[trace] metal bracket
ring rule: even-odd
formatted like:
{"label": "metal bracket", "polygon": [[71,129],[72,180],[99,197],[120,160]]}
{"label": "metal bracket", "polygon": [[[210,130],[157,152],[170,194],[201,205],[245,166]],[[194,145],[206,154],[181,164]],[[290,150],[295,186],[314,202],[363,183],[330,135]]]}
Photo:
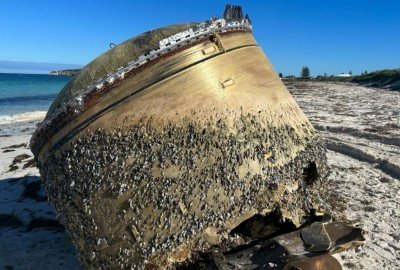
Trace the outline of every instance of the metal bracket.
{"label": "metal bracket", "polygon": [[211,36],[211,41],[215,43],[220,51],[224,53],[225,51],[226,53],[226,51],[223,45],[220,35],[219,35],[215,32],[213,32]]}

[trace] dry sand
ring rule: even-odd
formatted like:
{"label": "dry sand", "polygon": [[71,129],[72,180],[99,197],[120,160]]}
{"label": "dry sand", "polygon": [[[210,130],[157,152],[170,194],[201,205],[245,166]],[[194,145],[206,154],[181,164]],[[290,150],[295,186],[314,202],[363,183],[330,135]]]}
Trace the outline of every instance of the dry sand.
{"label": "dry sand", "polygon": [[[366,231],[366,243],[360,248],[335,255],[347,269],[400,269],[400,201],[400,110],[400,93],[345,84],[287,81],[287,86],[299,104],[326,141],[328,149],[328,160],[331,167],[330,184],[332,207],[335,217],[361,227]],[[27,146],[21,144],[28,144],[31,135],[37,124],[44,116],[44,112],[35,112],[0,120],[0,269],[79,269],[76,252],[69,242],[67,234],[57,223],[53,209],[45,199],[45,195],[39,181],[40,177],[36,166],[23,168],[31,163],[32,154]],[[10,166],[18,155],[22,161],[10,170]]]}
{"label": "dry sand", "polygon": [[[63,229],[56,221],[56,217],[53,209],[46,199],[43,189],[40,184],[40,176],[37,167],[23,167],[32,163],[33,156],[28,147],[30,138],[38,122],[42,120],[45,114],[44,112],[37,112],[30,114],[25,114],[7,119],[0,126],[0,269],[80,269],[74,248],[67,240],[67,235]],[[24,158],[21,162],[16,163],[13,172],[10,166],[17,156]],[[13,218],[4,214],[15,216]]]}
{"label": "dry sand", "polygon": [[348,220],[355,226],[363,228],[366,232],[366,242],[362,247],[335,255],[346,269],[400,269],[400,183],[400,93],[378,89],[374,89],[348,84],[337,84],[309,82],[305,83],[290,81],[285,83],[300,106],[320,133],[325,139],[328,149],[328,161],[332,171],[329,185],[335,218]]}

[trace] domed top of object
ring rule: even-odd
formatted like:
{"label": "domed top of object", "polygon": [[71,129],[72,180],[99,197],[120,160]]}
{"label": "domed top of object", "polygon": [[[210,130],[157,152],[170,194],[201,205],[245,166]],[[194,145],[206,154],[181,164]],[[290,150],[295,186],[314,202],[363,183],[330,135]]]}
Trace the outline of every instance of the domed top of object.
{"label": "domed top of object", "polygon": [[[45,119],[32,137],[31,144],[36,152],[58,132],[75,119],[90,108],[109,93],[111,89],[117,89],[121,83],[145,70],[156,63],[162,62],[181,51],[191,47],[197,48],[196,45],[203,42],[212,42],[218,46],[218,50],[207,51],[213,48],[208,48],[200,55],[207,58],[211,54],[225,50],[218,35],[225,35],[240,32],[252,32],[252,27],[249,19],[240,15],[236,20],[227,20],[223,18],[212,18],[200,24],[192,23],[178,24],[150,31],[128,40],[119,45],[112,48],[95,59],[86,66],[72,79],[66,85],[55,99],[48,112]],[[158,67],[151,78],[147,78],[147,84],[161,79],[171,67]],[[183,61],[181,65],[185,66],[187,62]],[[112,106],[112,101],[106,106]],[[251,37],[249,42],[253,44]],[[139,85],[138,83],[131,90]],[[141,87],[145,87],[144,83]],[[99,107],[95,107],[99,111]]]}
{"label": "domed top of object", "polygon": [[71,100],[79,90],[83,89],[89,85],[93,84],[101,78],[107,76],[107,74],[112,73],[119,68],[127,65],[130,61],[135,60],[140,56],[159,47],[159,41],[165,38],[186,30],[196,25],[195,23],[187,23],[183,24],[177,24],[149,31],[129,39],[105,52],[81,69],[79,73],[71,79],[61,91],[52,104],[46,116],[46,119],[51,118],[63,105]]}

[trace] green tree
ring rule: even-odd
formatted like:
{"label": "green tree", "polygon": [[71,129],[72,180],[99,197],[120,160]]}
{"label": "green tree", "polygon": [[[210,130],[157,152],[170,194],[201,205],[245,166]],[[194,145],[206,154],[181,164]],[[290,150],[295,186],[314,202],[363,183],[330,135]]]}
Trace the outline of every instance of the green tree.
{"label": "green tree", "polygon": [[283,74],[282,76],[282,73],[279,73],[279,77],[282,78]]}
{"label": "green tree", "polygon": [[352,75],[353,75],[352,71],[350,69],[349,74]]}
{"label": "green tree", "polygon": [[305,78],[309,78],[310,76],[310,71],[308,67],[307,66],[303,66],[302,70],[301,71],[300,77]]}

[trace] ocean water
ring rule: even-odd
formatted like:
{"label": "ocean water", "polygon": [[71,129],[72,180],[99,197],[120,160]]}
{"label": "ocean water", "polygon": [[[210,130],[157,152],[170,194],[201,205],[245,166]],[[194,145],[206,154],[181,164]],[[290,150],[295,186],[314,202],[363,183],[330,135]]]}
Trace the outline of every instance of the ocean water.
{"label": "ocean water", "polygon": [[12,74],[0,73],[0,119],[28,112],[41,111],[47,111],[54,99],[71,77],[65,76],[55,76],[40,74]]}

